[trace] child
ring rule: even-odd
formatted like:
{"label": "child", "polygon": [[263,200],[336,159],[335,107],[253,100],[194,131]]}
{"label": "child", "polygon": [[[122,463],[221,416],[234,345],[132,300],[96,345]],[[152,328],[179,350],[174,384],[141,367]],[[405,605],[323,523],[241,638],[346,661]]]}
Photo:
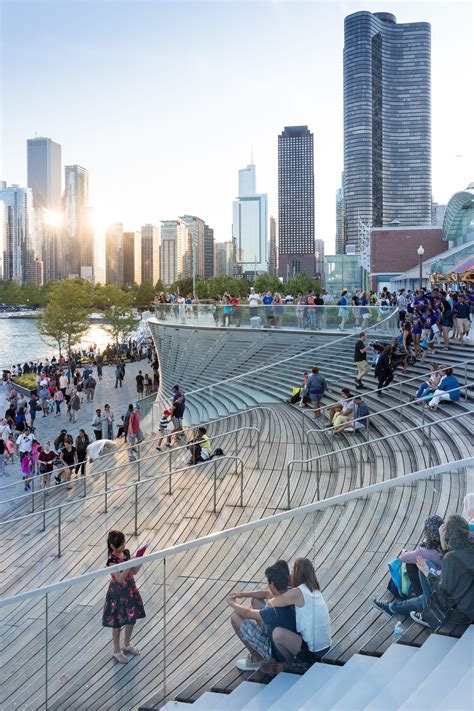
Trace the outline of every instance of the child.
{"label": "child", "polygon": [[31,453],[25,453],[21,459],[21,463],[22,477],[25,484],[24,487],[24,491],[26,492],[30,490],[30,482],[33,475],[34,469],[34,461],[33,457]]}
{"label": "child", "polygon": [[171,410],[164,410],[162,419],[160,420],[159,427],[159,434],[162,435],[159,440],[158,445],[156,448],[157,451],[161,451],[161,445],[163,440],[166,436],[166,434],[169,422],[169,418],[171,414]]}
{"label": "child", "polygon": [[33,472],[34,474],[38,474],[39,472],[38,457],[41,450],[42,449],[40,444],[35,438],[33,441],[32,448],[32,452],[31,452],[33,460]]}
{"label": "child", "polygon": [[6,464],[9,460],[13,465],[14,461],[14,453],[15,447],[13,435],[14,434],[10,434],[6,442],[5,462]]}
{"label": "child", "polygon": [[[134,575],[138,572],[140,565],[132,568],[114,573],[108,589],[104,606],[102,621],[102,626],[112,628],[113,650],[113,656],[118,663],[127,664],[129,660],[126,654],[136,656],[140,654],[139,650],[130,644],[131,637],[136,620],[144,618],[145,614],[143,602],[135,582]],[[125,536],[122,531],[112,530],[108,532],[107,545],[108,553],[107,566],[113,566],[131,559],[130,551],[125,548]],[[125,627],[124,646],[120,644],[121,627]]]}
{"label": "child", "polygon": [[50,394],[49,398],[47,401],[48,410],[49,414],[53,414],[55,409],[55,402],[54,397]]}

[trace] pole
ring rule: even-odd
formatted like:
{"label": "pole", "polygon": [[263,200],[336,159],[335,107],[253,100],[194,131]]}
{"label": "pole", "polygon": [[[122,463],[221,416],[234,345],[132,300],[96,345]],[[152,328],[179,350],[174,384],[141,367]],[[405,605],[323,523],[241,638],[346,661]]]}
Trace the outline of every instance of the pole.
{"label": "pole", "polygon": [[171,451],[170,449],[169,456],[169,494],[171,497],[172,493],[172,485],[171,466]]}
{"label": "pole", "polygon": [[138,482],[136,482],[135,485],[135,504],[134,523],[134,535],[138,537]]}
{"label": "pole", "polygon": [[31,483],[31,489],[32,507],[32,513],[34,512],[35,508],[34,500],[35,496],[34,485],[34,476],[30,479]]}
{"label": "pole", "polygon": [[290,510],[291,506],[290,482],[290,473],[289,464],[287,467],[287,510]]}
{"label": "pole", "polygon": [[141,455],[140,450],[141,449],[140,444],[137,444],[137,454],[138,458],[137,462],[138,468],[137,466],[138,472],[137,470],[138,481],[140,481],[141,477],[141,464],[140,459]]}
{"label": "pole", "polygon": [[423,255],[420,254],[419,257],[419,288],[421,291],[422,287],[422,261]]}
{"label": "pole", "polygon": [[243,507],[243,502],[244,482],[244,468],[243,463],[244,462],[240,461],[241,475],[241,482],[240,501],[240,506]]}
{"label": "pole", "polygon": [[108,483],[108,472],[106,469],[104,479],[104,513],[107,513],[108,505],[107,493]]}
{"label": "pole", "polygon": [[58,509],[58,557],[61,557],[61,511],[62,507],[60,506]]}
{"label": "pole", "polygon": [[213,507],[213,512],[216,513],[217,495],[216,489],[217,487],[217,461],[218,460],[214,459],[214,486]]}
{"label": "pole", "polygon": [[49,636],[49,632],[48,628],[49,624],[48,593],[46,593],[45,596],[45,710],[48,710],[48,658]]}
{"label": "pole", "polygon": [[167,580],[166,575],[166,558],[163,559],[163,702],[166,698],[167,672],[167,624],[166,613],[167,603],[166,584]]}
{"label": "pole", "polygon": [[43,491],[43,529],[41,530],[45,531],[46,525],[46,511],[45,513],[46,505],[46,488],[44,488]]}

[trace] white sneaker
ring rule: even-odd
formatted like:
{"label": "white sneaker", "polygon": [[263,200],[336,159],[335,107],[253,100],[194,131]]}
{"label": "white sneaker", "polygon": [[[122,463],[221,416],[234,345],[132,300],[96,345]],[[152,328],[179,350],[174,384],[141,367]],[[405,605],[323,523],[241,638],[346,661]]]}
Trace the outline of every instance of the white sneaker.
{"label": "white sneaker", "polygon": [[246,658],[240,659],[235,662],[235,667],[242,671],[254,671],[259,669],[261,662],[252,662],[251,657],[247,656]]}

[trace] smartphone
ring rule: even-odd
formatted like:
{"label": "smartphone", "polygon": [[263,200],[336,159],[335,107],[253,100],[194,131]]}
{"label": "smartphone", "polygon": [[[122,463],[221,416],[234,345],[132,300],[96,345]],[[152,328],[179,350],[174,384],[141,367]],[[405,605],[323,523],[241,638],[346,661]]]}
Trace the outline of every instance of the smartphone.
{"label": "smartphone", "polygon": [[138,558],[144,556],[145,553],[148,546],[148,544],[145,544],[142,546],[136,551],[135,558]]}

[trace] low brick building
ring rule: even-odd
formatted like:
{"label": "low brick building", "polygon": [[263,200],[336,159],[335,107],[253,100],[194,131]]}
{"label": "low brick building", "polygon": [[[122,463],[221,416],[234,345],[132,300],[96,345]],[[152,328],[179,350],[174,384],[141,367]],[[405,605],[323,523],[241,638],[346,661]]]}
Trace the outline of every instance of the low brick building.
{"label": "low brick building", "polygon": [[371,280],[371,288],[378,291],[383,284],[388,284],[391,278],[416,266],[419,260],[417,249],[421,244],[424,249],[424,260],[428,259],[446,250],[448,244],[443,238],[443,232],[441,227],[418,226],[394,226],[390,227],[372,228],[371,233],[370,264]]}

